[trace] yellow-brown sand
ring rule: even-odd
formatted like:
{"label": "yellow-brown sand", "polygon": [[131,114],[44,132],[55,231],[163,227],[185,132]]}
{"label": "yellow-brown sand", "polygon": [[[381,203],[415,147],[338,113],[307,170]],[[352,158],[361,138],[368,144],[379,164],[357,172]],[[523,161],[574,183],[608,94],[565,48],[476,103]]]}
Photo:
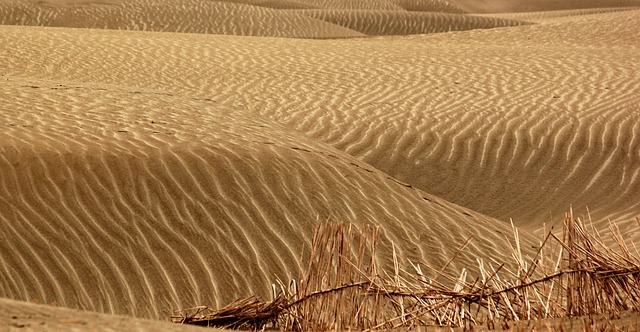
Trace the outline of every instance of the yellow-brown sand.
{"label": "yellow-brown sand", "polygon": [[[61,77],[71,81],[91,81],[107,84],[123,84],[218,100],[222,104],[240,107],[286,125],[352,155],[411,185],[488,215],[537,228],[558,218],[569,205],[592,208],[596,219],[629,220],[639,212],[635,194],[640,190],[638,149],[638,56],[640,11],[606,13],[591,20],[410,37],[324,41],[118,32],[91,30],[62,30],[19,28],[3,35],[6,53],[3,64],[8,75],[26,75],[43,79]],[[77,58],[67,66],[62,59]]]}
{"label": "yellow-brown sand", "polygon": [[512,12],[531,12],[546,11],[569,10],[595,8],[630,7],[635,7],[640,6],[640,1],[636,0],[565,0],[561,1],[551,0],[449,0],[449,2],[468,12],[475,13],[495,13],[499,12],[503,13]]}
{"label": "yellow-brown sand", "polygon": [[362,36],[362,34],[336,25],[291,12],[281,11],[275,9],[230,2],[191,0],[142,0],[126,1],[120,0],[107,4],[100,2],[82,2],[69,5],[69,1],[50,0],[43,3],[35,3],[29,0],[9,0],[0,4],[0,24],[15,25],[65,27],[145,31],[182,32],[194,33],[294,37],[299,38],[338,38]]}
{"label": "yellow-brown sand", "polygon": [[610,8],[595,8],[581,9],[561,10],[547,11],[498,13],[482,14],[476,14],[474,15],[485,17],[492,17],[518,21],[523,22],[546,23],[555,23],[565,21],[570,21],[575,22],[581,20],[601,19],[603,14],[614,12],[640,9],[640,7],[614,7]]}
{"label": "yellow-brown sand", "polygon": [[147,0],[96,2],[76,0],[11,0],[0,4],[0,24],[11,25],[44,26],[146,31],[177,32],[234,35],[290,37],[297,38],[338,38],[361,37],[367,35],[401,35],[492,28],[525,24],[521,22],[501,18],[460,15],[461,10],[447,2],[435,0],[327,1],[315,0],[279,1],[237,0],[232,1],[170,0]]}
{"label": "yellow-brown sand", "polygon": [[39,332],[44,331],[52,332],[119,331],[153,332],[157,331],[178,332],[215,332],[223,330],[176,324],[165,321],[138,319],[127,316],[122,316],[102,314],[53,306],[43,305],[0,298],[0,330],[7,331]]}
{"label": "yellow-brown sand", "polygon": [[[640,33],[640,10],[604,10],[577,17],[571,14],[539,24],[427,35],[325,40],[212,35],[205,32],[315,38],[361,36],[360,32],[306,16],[296,11],[233,3],[200,3],[192,0],[168,31],[189,31],[201,34],[12,26],[0,27],[0,222],[0,286],[0,296],[138,317],[167,318],[173,309],[200,304],[219,305],[255,292],[266,296],[276,275],[284,279],[299,272],[301,252],[309,242],[314,225],[328,218],[348,222],[379,224],[398,246],[401,255],[438,265],[447,260],[470,234],[476,238],[453,267],[474,266],[474,256],[508,260],[509,217],[519,226],[527,250],[534,241],[531,233],[557,221],[570,204],[579,212],[589,205],[597,228],[605,232],[607,217],[618,223],[629,241],[640,239],[633,217],[640,215],[640,110]],[[128,10],[120,3],[94,4],[65,1],[63,7],[51,0],[33,12],[9,12],[9,2],[2,3],[2,22],[23,25],[50,22],[78,26],[58,11],[76,7],[96,13],[113,11],[113,29],[164,30],[162,16],[172,13],[169,0],[147,22],[129,14],[146,12],[142,2]],[[218,9],[236,23],[202,22],[193,7]],[[273,18],[273,26],[241,23],[264,14]],[[321,8],[331,2],[306,2]],[[221,30],[207,30],[209,25],[221,24]],[[368,17],[383,13],[372,9]]]}
{"label": "yellow-brown sand", "polygon": [[370,36],[423,34],[478,29],[486,29],[527,24],[520,21],[494,17],[486,17],[466,15],[455,13],[426,12],[390,11],[316,9],[293,11],[319,20],[338,25]]}
{"label": "yellow-brown sand", "polygon": [[400,255],[442,266],[471,235],[477,237],[471,250],[461,256],[456,268],[475,263],[475,254],[508,258],[504,236],[511,232],[506,224],[450,203],[402,183],[339,150],[323,145],[248,110],[223,106],[214,98],[205,98],[125,87],[6,78],[0,82],[0,94],[4,102],[0,108],[5,130],[0,134],[1,209],[2,296],[81,309],[159,319],[170,315],[172,310],[197,304],[222,305],[253,293],[268,297],[273,278],[286,279],[301,272],[301,252],[309,245],[315,225],[328,219],[381,226],[387,237],[401,245]]}

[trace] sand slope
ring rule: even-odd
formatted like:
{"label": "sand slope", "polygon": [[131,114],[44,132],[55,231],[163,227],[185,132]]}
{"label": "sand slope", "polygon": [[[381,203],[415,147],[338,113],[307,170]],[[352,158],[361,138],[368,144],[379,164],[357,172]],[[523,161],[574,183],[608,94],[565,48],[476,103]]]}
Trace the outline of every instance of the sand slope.
{"label": "sand slope", "polygon": [[317,143],[245,111],[219,106],[215,100],[181,97],[159,92],[98,86],[8,79],[0,82],[2,130],[0,136],[0,212],[0,254],[1,296],[82,309],[160,319],[169,316],[172,310],[197,304],[222,305],[253,292],[267,297],[273,278],[299,274],[302,248],[309,245],[314,226],[328,219],[382,226],[388,237],[402,247],[400,254],[440,266],[472,235],[478,239],[459,263],[474,264],[476,254],[507,258],[503,237],[511,231],[506,225],[410,187],[339,151]]}
{"label": "sand slope", "polygon": [[636,0],[565,0],[561,1],[553,0],[448,0],[453,4],[468,12],[475,13],[494,13],[550,11],[595,8],[630,7],[635,7],[640,6],[640,1]]}
{"label": "sand slope", "polygon": [[578,9],[564,10],[544,11],[508,13],[474,14],[474,15],[485,17],[492,17],[501,18],[519,21],[542,23],[550,23],[566,21],[574,22],[580,20],[591,20],[595,18],[597,20],[602,18],[602,14],[606,13],[640,9],[640,7],[614,7],[612,8],[598,8]]}
{"label": "sand slope", "polygon": [[[31,0],[10,0],[0,4],[0,24],[15,25],[114,29],[121,30],[179,32],[233,35],[308,38],[347,38],[368,35],[384,35],[415,34],[509,26],[523,24],[516,21],[496,18],[460,16],[462,10],[442,0],[347,1],[309,0],[288,1],[238,0],[231,1],[171,0],[140,0],[130,1],[114,0],[105,3],[74,0],[48,0],[36,2]],[[295,11],[301,9],[309,11]]]}
{"label": "sand slope", "polygon": [[62,332],[89,331],[136,331],[140,332],[147,331],[187,332],[222,331],[217,329],[174,324],[167,321],[137,319],[127,316],[108,315],[71,309],[60,307],[41,305],[0,298],[0,329],[4,331],[58,331]]}
{"label": "sand slope", "polygon": [[[627,11],[597,15],[590,20],[412,37],[322,41],[156,34],[124,34],[115,32],[4,28],[22,32],[2,34],[5,50],[3,64],[7,74],[117,84],[123,81],[130,85],[217,99],[224,104],[238,106],[285,124],[348,153],[413,186],[488,215],[535,228],[560,216],[570,204],[582,209],[589,205],[597,219],[629,220],[639,212],[635,193],[639,191],[638,123],[638,56],[640,11]],[[53,65],[73,56],[76,60],[70,65]],[[21,60],[28,55],[34,61],[27,63]]]}
{"label": "sand slope", "polygon": [[445,0],[392,0],[397,4],[403,8],[410,11],[421,11],[436,12],[459,13],[465,13],[462,9],[457,6],[449,1]]}
{"label": "sand slope", "polygon": [[331,23],[372,36],[389,35],[399,35],[422,34],[479,29],[485,29],[526,24],[520,21],[491,17],[482,17],[447,13],[425,12],[352,10],[337,10],[333,9],[323,10],[301,10],[295,12]]}
{"label": "sand slope", "polygon": [[11,0],[0,4],[0,24],[14,25],[46,26],[147,31],[155,31],[268,36],[307,38],[341,38],[363,36],[360,33],[302,15],[268,8],[228,2],[189,0],[144,0],[126,1],[105,5],[99,2],[68,6],[65,1],[61,4],[55,0],[41,4],[26,0]]}

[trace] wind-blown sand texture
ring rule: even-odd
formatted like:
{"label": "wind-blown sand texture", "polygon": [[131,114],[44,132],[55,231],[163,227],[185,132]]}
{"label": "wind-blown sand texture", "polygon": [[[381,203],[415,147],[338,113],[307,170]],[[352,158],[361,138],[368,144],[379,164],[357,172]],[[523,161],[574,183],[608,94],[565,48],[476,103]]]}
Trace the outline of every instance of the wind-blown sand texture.
{"label": "wind-blown sand texture", "polygon": [[523,22],[492,17],[485,17],[447,13],[427,12],[387,11],[350,10],[318,9],[320,10],[301,10],[297,12],[317,19],[335,24],[370,36],[387,35],[401,35],[424,34],[453,31],[461,31],[475,29],[484,29],[527,24]]}
{"label": "wind-blown sand texture", "polygon": [[[338,1],[301,0],[297,2],[268,2],[252,0],[219,1],[181,0],[142,0],[89,3],[70,0],[45,0],[35,3],[30,0],[10,0],[0,5],[0,24],[15,25],[114,29],[123,30],[177,32],[306,38],[341,38],[374,35],[414,34],[499,27],[523,24],[517,21],[495,18],[460,15],[461,11],[452,5],[448,6],[437,0],[407,1]],[[294,11],[290,9],[307,9],[312,11]]]}
{"label": "wind-blown sand texture", "polygon": [[[0,96],[0,239],[0,291],[0,297],[145,318],[166,319],[175,309],[202,304],[217,306],[253,293],[268,296],[271,281],[299,273],[303,249],[309,245],[315,225],[328,219],[381,226],[401,255],[437,266],[444,264],[471,235],[475,238],[451,268],[475,267],[475,256],[503,260],[509,256],[510,218],[521,227],[521,239],[530,248],[538,239],[532,235],[557,221],[570,205],[580,212],[588,205],[597,228],[606,231],[609,217],[630,241],[640,239],[633,217],[640,215],[640,32],[640,12],[632,1],[589,2],[595,7],[622,7],[626,10],[587,9],[538,16],[563,20],[481,16],[462,1],[257,1],[113,1],[93,3],[68,0],[12,1],[0,3]],[[472,30],[411,36],[385,36],[450,30]],[[556,8],[540,1],[536,12]],[[483,12],[505,11],[488,6]],[[430,29],[412,28],[414,22]]]}
{"label": "wind-blown sand texture", "polygon": [[450,0],[450,2],[465,11],[474,13],[521,12],[551,11],[581,9],[594,8],[636,7],[640,5],[640,1],[636,0],[565,0],[561,1],[551,0],[531,0],[527,1],[521,0]]}

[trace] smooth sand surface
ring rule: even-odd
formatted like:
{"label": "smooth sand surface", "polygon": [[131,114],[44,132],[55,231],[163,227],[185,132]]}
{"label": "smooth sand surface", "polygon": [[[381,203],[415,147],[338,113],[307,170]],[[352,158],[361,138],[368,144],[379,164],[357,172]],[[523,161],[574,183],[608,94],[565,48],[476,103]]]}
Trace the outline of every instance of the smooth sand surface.
{"label": "smooth sand surface", "polygon": [[[640,41],[640,11],[629,1],[609,1],[610,6],[580,6],[553,13],[543,0],[532,14],[477,14],[505,10],[473,10],[460,1],[355,1],[346,6],[344,1],[135,1],[11,0],[0,6],[0,37],[0,239],[0,290],[0,297],[113,314],[166,320],[175,309],[203,304],[215,306],[255,293],[268,298],[272,281],[298,275],[315,226],[327,220],[379,225],[404,257],[435,266],[443,265],[471,235],[474,240],[450,268],[475,267],[477,257],[510,261],[510,219],[519,226],[525,254],[530,253],[544,227],[557,225],[570,205],[580,214],[588,205],[596,228],[606,233],[609,219],[617,223],[628,240],[638,242],[640,233],[634,218],[640,214]],[[390,258],[390,247],[381,247],[382,258]],[[469,30],[434,34],[414,33]]]}

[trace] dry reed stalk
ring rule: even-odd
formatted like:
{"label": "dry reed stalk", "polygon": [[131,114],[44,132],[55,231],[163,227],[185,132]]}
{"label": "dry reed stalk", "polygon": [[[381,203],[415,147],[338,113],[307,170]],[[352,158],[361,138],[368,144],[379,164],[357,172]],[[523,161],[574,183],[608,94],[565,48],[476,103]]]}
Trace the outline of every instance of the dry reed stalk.
{"label": "dry reed stalk", "polygon": [[[512,225],[514,241],[512,247],[515,270],[511,271],[503,262],[486,263],[478,257],[479,276],[470,283],[466,268],[456,275],[445,273],[447,267],[468,243],[470,238],[441,269],[408,262],[415,272],[409,273],[402,269],[403,263],[392,245],[392,274],[377,272],[376,249],[380,239],[380,228],[368,227],[359,233],[353,225],[330,223],[319,227],[314,234],[305,276],[300,280],[293,280],[287,285],[278,280],[278,286],[273,285],[273,300],[265,302],[252,298],[241,300],[219,310],[199,307],[179,311],[172,321],[179,323],[242,329],[257,329],[271,326],[283,330],[369,330],[434,325],[441,326],[464,327],[485,324],[489,326],[503,325],[511,321],[598,315],[617,317],[628,311],[640,311],[640,258],[637,251],[633,252],[623,240],[619,229],[612,224],[611,229],[617,250],[607,247],[598,232],[586,225],[583,218],[575,218],[572,209],[565,215],[561,239],[549,231],[532,259],[523,254],[517,229]],[[429,276],[423,272],[422,266],[429,268],[433,275]]]}

